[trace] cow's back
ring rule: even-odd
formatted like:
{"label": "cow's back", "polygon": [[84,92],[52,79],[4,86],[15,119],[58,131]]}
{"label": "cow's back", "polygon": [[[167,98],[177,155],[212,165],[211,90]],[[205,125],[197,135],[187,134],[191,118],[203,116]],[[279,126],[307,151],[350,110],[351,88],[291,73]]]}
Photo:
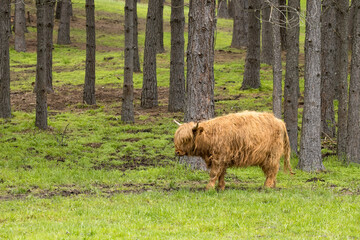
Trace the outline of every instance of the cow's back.
{"label": "cow's back", "polygon": [[284,144],[283,142],[285,125],[283,121],[274,117],[273,114],[246,111],[246,112],[231,114],[213,119],[202,123],[201,125],[204,129],[203,133],[196,140],[196,144],[209,148],[206,150],[209,154],[218,156],[230,166],[232,165],[239,166],[262,165],[268,159],[270,155],[280,151],[283,152]]}

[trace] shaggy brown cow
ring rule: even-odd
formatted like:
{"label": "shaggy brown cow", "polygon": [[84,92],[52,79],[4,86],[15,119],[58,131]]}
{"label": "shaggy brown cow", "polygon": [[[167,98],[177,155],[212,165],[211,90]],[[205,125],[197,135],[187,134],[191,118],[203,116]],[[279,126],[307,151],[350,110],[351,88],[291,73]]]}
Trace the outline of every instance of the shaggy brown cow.
{"label": "shaggy brown cow", "polygon": [[284,155],[284,171],[289,170],[293,175],[290,164],[290,151],[289,140],[285,124],[282,120],[275,118],[273,114],[267,113],[245,111],[245,112],[226,115],[198,123],[191,122],[180,125],[175,134],[174,140],[176,153],[179,155],[199,156],[203,158],[210,170],[210,180],[206,189],[214,188],[217,180],[219,181],[219,188],[224,190],[225,186],[224,178],[227,167],[236,167],[259,166],[261,167],[266,176],[265,187],[275,187],[281,156]]}

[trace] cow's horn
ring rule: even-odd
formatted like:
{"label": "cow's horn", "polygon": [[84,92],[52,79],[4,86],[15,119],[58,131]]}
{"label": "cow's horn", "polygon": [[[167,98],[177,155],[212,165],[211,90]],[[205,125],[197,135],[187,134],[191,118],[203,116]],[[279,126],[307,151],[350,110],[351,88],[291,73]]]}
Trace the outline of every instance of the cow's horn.
{"label": "cow's horn", "polygon": [[195,126],[194,126],[192,130],[195,131],[198,129],[199,123],[198,121]]}
{"label": "cow's horn", "polygon": [[181,124],[174,119],[172,120],[179,126],[181,126]]}

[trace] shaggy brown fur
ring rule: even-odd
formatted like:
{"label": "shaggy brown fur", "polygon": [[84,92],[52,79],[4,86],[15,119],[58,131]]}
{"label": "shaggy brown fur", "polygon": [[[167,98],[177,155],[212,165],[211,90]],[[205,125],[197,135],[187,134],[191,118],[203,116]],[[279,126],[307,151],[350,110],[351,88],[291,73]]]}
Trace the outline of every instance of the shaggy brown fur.
{"label": "shaggy brown fur", "polygon": [[198,123],[191,122],[183,124],[179,127],[175,134],[174,140],[176,153],[179,155],[199,156],[203,158],[210,170],[210,181],[207,186],[207,189],[214,188],[217,180],[219,181],[219,188],[223,190],[225,186],[224,178],[227,167],[236,167],[259,166],[261,167],[266,176],[265,187],[275,187],[281,156],[284,155],[284,171],[289,170],[292,175],[290,163],[290,151],[289,140],[285,124],[282,120],[275,118],[273,114],[267,113],[245,111],[245,112],[226,115]]}

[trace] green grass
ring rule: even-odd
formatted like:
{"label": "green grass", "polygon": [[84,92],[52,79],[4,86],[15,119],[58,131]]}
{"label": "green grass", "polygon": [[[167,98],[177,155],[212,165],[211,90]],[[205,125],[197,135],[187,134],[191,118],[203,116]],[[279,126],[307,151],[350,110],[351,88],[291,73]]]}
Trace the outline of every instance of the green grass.
{"label": "green grass", "polygon": [[[41,131],[34,127],[35,116],[34,109],[29,109],[25,112],[13,105],[13,119],[0,121],[0,239],[258,239],[359,239],[358,227],[360,223],[360,190],[359,165],[338,162],[335,156],[324,158],[326,173],[306,173],[295,169],[296,175],[292,176],[279,171],[276,189],[262,189],[265,178],[260,168],[229,169],[225,179],[227,183],[225,192],[204,191],[209,177],[207,172],[193,171],[179,164],[174,156],[173,135],[177,127],[171,119],[183,120],[183,113],[166,113],[166,98],[160,100],[160,107],[150,111],[139,108],[139,94],[135,100],[135,124],[125,124],[120,121],[121,96],[110,102],[99,99],[95,107],[85,105],[80,101],[66,104],[65,110],[59,110],[49,105],[49,130]],[[271,111],[272,91],[272,67],[267,65],[261,65],[261,89],[240,90],[245,62],[245,50],[230,49],[232,25],[232,20],[218,19],[216,38],[215,75],[215,109],[217,115],[246,110]],[[84,11],[85,1],[75,0],[73,5],[76,15],[71,32],[73,45],[65,46],[55,45],[53,55],[53,81],[56,91],[62,96],[62,91],[71,90],[81,95],[85,65],[85,50]],[[98,88],[121,90],[123,82],[123,34],[114,34],[104,27],[97,29],[96,82]],[[11,91],[18,96],[32,93],[36,70],[36,55],[34,51],[19,54],[11,48]],[[120,20],[123,29],[124,1],[100,0],[96,4],[96,20],[111,24]],[[165,93],[169,85],[170,33],[165,31],[164,38],[166,52],[157,56],[157,73],[158,85]],[[134,88],[138,93],[142,86],[142,74],[137,72],[134,76]],[[138,7],[139,18],[144,22],[148,6],[142,2]],[[144,43],[144,25],[138,36],[141,62]],[[167,4],[164,8],[165,28],[169,30],[170,8]],[[33,41],[36,39],[36,29],[31,27],[26,39]],[[304,41],[304,25],[301,29],[301,47]],[[293,168],[298,163],[295,157],[291,159]],[[331,154],[331,148],[322,150]],[[184,9],[187,18],[188,7]],[[300,87],[303,92],[303,78]],[[55,26],[54,40],[57,35]],[[35,9],[30,7],[33,15]]]}

